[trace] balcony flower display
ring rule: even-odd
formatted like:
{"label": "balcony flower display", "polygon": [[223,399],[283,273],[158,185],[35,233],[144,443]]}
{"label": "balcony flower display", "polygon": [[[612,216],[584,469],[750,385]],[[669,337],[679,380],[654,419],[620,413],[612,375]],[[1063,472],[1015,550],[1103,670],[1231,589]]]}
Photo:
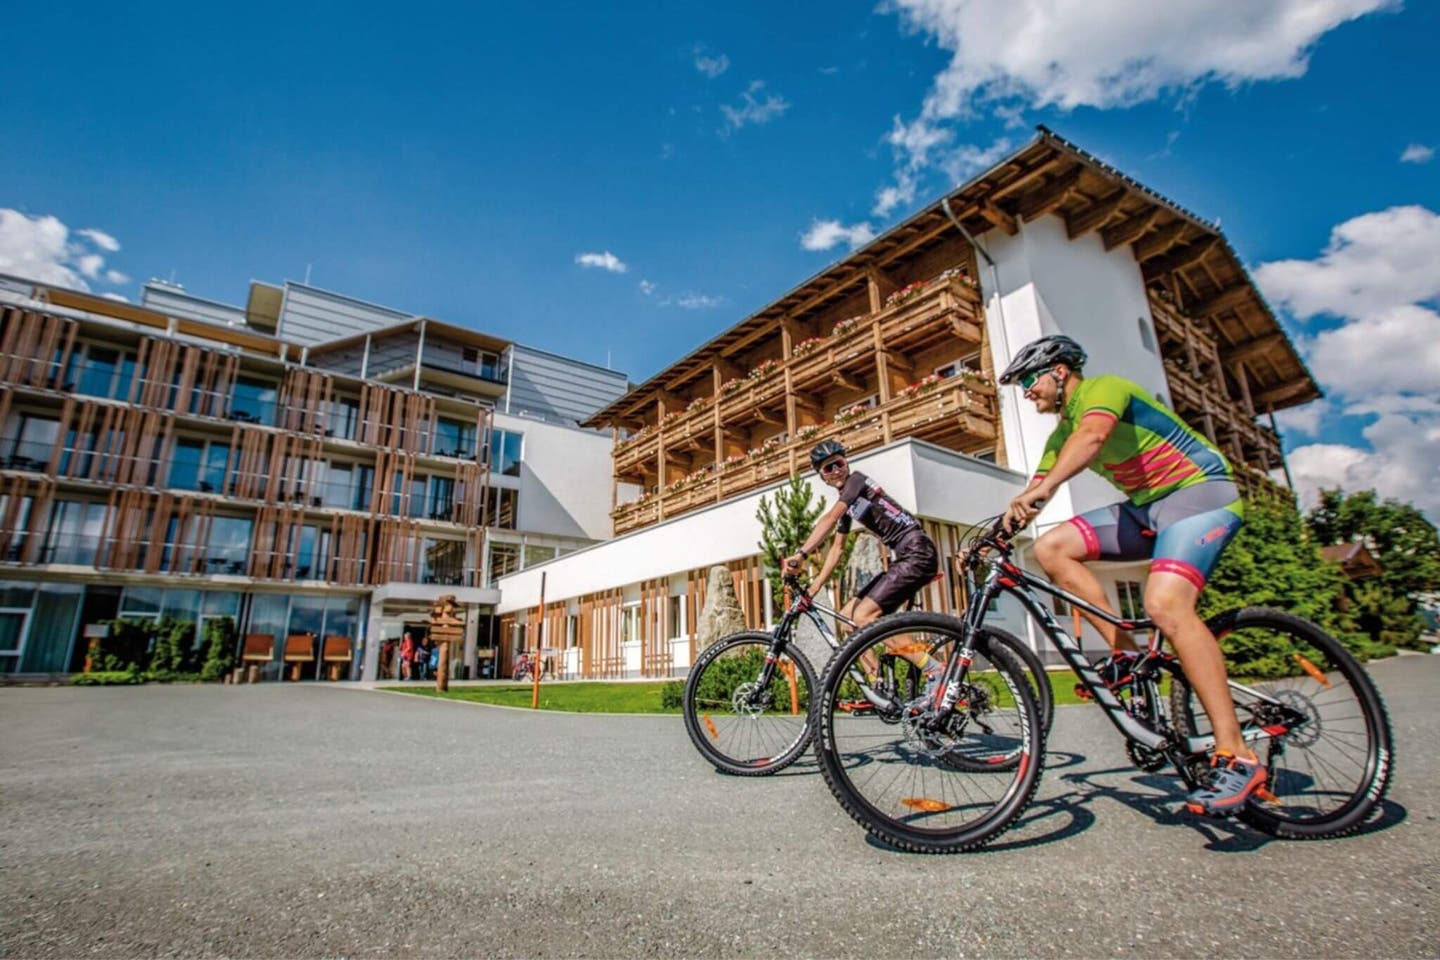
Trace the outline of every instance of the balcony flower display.
{"label": "balcony flower display", "polygon": [[892,293],[886,299],[883,305],[887,308],[905,303],[932,287],[940,286],[953,280],[957,279],[963,284],[970,287],[975,287],[975,282],[958,267],[952,267],[933,277],[926,280],[913,282]]}
{"label": "balcony flower display", "polygon": [[652,429],[651,425],[647,425],[627,437],[619,440],[616,445],[617,450],[623,449],[639,441],[648,436]]}
{"label": "balcony flower display", "polygon": [[963,369],[958,374],[965,382],[988,387],[993,387],[994,383],[993,379],[979,372]]}
{"label": "balcony flower display", "polygon": [[685,413],[692,413],[702,408],[710,403],[711,398],[702,396],[693,399],[685,406]]}
{"label": "balcony flower display", "polygon": [[861,402],[843,408],[836,413],[835,420],[836,424],[849,424],[859,419],[874,408],[869,403]]}
{"label": "balcony flower display", "polygon": [[735,454],[725,458],[721,464],[720,469],[727,470],[744,463],[748,459],[746,454]]}
{"label": "balcony flower display", "polygon": [[772,359],[767,359],[760,363],[747,374],[747,379],[753,382],[757,382],[763,380],[768,377],[776,371],[779,365],[777,360]]}
{"label": "balcony flower display", "polygon": [[827,421],[822,423],[804,426],[797,429],[796,434],[796,440],[802,442],[812,440],[820,435],[830,428],[831,424]]}
{"label": "balcony flower display", "polygon": [[831,339],[840,339],[857,329],[865,320],[866,316],[854,316],[841,321],[836,324],[831,334]]}
{"label": "balcony flower display", "polygon": [[721,397],[728,397],[740,389],[745,385],[745,380],[738,378],[732,378],[722,383],[719,392]]}
{"label": "balcony flower display", "polygon": [[796,357],[801,357],[809,354],[819,347],[825,342],[825,338],[817,337],[810,337],[794,345],[792,351],[792,355]]}
{"label": "balcony flower display", "polygon": [[783,445],[783,436],[777,435],[769,438],[756,448],[751,448],[747,454],[747,458],[754,459],[764,457]]}
{"label": "balcony flower display", "polygon": [[932,374],[908,385],[899,391],[899,395],[903,397],[911,397],[921,393],[925,393],[933,391],[939,386],[943,379],[937,374]]}

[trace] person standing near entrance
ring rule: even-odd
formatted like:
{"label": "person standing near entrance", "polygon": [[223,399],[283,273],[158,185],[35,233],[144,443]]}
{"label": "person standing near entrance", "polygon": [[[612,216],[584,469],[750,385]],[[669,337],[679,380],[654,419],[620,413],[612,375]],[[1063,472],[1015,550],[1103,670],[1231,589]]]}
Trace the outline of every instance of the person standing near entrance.
{"label": "person standing near entrance", "polygon": [[412,678],[416,649],[415,642],[411,634],[408,630],[404,632],[400,647],[401,680],[408,680]]}
{"label": "person standing near entrance", "polygon": [[[1095,606],[1113,613],[1101,583],[1085,565],[1096,560],[1150,560],[1143,601],[1146,613],[1173,648],[1212,725],[1216,745],[1208,778],[1188,797],[1187,808],[1194,813],[1224,817],[1238,810],[1266,783],[1267,771],[1243,740],[1228,685],[1224,657],[1217,640],[1195,610],[1199,595],[1222,551],[1243,524],[1243,504],[1228,461],[1214,445],[1138,384],[1115,375],[1083,376],[1086,351],[1070,336],[1058,335],[1038,339],[1021,349],[999,379],[1000,384],[1017,383],[1039,413],[1057,413],[1061,420],[1047,442],[1034,477],[1005,513],[1008,528],[1016,531],[1030,522],[1061,485],[1088,467],[1101,474],[1128,499],[1078,515],[1044,533],[1035,543],[1035,557],[1053,582]],[[1102,676],[1127,670],[1133,659],[1134,639],[1111,624],[1090,618],[1113,649],[1111,657],[1096,666]]]}

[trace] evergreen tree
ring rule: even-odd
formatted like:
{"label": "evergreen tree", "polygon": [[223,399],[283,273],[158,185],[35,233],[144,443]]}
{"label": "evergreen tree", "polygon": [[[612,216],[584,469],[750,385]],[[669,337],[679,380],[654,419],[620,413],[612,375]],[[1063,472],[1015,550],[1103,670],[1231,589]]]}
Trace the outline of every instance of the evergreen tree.
{"label": "evergreen tree", "polygon": [[[758,545],[764,557],[772,593],[772,601],[778,610],[785,602],[781,566],[784,558],[793,554],[802,546],[818,518],[824,511],[824,501],[814,497],[810,483],[797,475],[775,491],[773,506],[768,497],[762,497],[756,515],[761,527],[761,539]],[[845,557],[842,561],[835,575],[843,573]]]}
{"label": "evergreen tree", "polygon": [[1380,500],[1373,489],[1349,494],[1337,489],[1322,491],[1320,502],[1306,519],[1317,541],[1324,545],[1362,542],[1381,565],[1381,577],[1364,583],[1347,583],[1346,591],[1362,627],[1376,642],[1417,645],[1423,628],[1416,601],[1420,594],[1440,591],[1440,534],[1416,507],[1390,499]]}

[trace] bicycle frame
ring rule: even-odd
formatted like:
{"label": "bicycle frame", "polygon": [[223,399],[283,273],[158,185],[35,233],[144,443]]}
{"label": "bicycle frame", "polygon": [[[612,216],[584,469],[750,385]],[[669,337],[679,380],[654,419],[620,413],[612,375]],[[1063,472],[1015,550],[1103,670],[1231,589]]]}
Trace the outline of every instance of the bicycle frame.
{"label": "bicycle frame", "polygon": [[[990,603],[1002,593],[1013,595],[1034,619],[1115,726],[1129,739],[1151,750],[1195,756],[1211,751],[1216,743],[1213,736],[1173,739],[1160,733],[1130,714],[1096,671],[1075,640],[1059,625],[1047,607],[1035,594],[1035,589],[1060,599],[1124,630],[1154,630],[1155,623],[1147,618],[1131,620],[1118,617],[1036,575],[1023,570],[1005,557],[989,560],[989,573],[964,615],[967,654],[974,634],[984,623]],[[1242,737],[1248,742],[1270,739],[1270,734],[1261,728],[1242,729]],[[1230,680],[1229,685],[1259,699],[1277,703],[1274,698]],[[1160,652],[1157,632],[1141,656],[1141,661]],[[952,670],[947,666],[947,682],[956,678],[948,675]],[[972,582],[967,569],[967,586]]]}

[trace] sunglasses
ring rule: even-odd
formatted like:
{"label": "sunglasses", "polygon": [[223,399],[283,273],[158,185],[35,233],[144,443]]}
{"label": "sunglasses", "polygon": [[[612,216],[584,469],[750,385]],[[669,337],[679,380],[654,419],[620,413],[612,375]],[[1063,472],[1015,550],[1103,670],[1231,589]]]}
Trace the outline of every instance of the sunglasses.
{"label": "sunglasses", "polygon": [[1028,391],[1033,387],[1040,377],[1049,372],[1049,369],[1031,372],[1024,375],[1019,378],[1018,383],[1021,387],[1023,391]]}
{"label": "sunglasses", "polygon": [[822,474],[828,474],[840,471],[845,467],[845,460],[835,460],[822,465],[819,472]]}

